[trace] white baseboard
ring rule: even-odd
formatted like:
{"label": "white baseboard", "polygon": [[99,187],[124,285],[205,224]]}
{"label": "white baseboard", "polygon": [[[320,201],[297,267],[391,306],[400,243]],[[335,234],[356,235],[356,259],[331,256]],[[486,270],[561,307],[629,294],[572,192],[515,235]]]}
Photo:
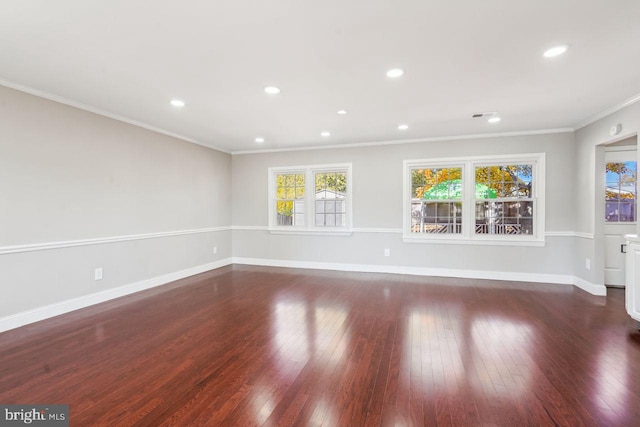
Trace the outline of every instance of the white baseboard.
{"label": "white baseboard", "polygon": [[598,285],[587,281],[578,277],[574,277],[573,284],[581,289],[585,290],[585,291],[597,296],[607,296],[607,291],[606,286],[603,284]]}
{"label": "white baseboard", "polygon": [[26,311],[0,318],[0,332],[6,331],[12,329],[73,311],[124,296],[159,286],[194,275],[198,274],[231,264],[233,259],[228,258],[222,260],[155,277],[126,285],[91,294],[49,305]]}
{"label": "white baseboard", "polygon": [[300,261],[279,260],[233,257],[233,264],[242,264],[294,268],[300,268],[345,271],[400,274],[414,275],[496,280],[574,285],[591,294],[598,296],[606,296],[606,286],[594,284],[580,278],[570,275],[514,272],[466,270],[394,266],[353,264],[327,263]]}
{"label": "white baseboard", "polygon": [[350,264],[281,260],[233,257],[233,263],[265,266],[314,269],[345,271],[399,274],[465,278],[499,280],[543,283],[566,284],[574,284],[574,277],[569,275],[533,273],[467,270],[399,266],[381,265]]}
{"label": "white baseboard", "polygon": [[279,260],[252,258],[233,257],[156,277],[96,293],[68,300],[0,318],[0,332],[6,331],[110,300],[159,286],[194,275],[232,264],[240,264],[279,267],[364,272],[464,278],[530,282],[574,285],[594,295],[601,296],[606,296],[606,287],[602,285],[597,285],[577,277],[569,275],[534,273],[466,270],[358,264],[327,263],[303,261]]}
{"label": "white baseboard", "polygon": [[597,285],[571,275],[493,271],[463,270],[432,268],[354,264],[327,263],[300,261],[278,260],[234,257],[232,263],[265,266],[314,269],[361,272],[403,274],[411,275],[449,277],[511,281],[574,285],[596,296],[606,296],[606,287],[602,285]]}

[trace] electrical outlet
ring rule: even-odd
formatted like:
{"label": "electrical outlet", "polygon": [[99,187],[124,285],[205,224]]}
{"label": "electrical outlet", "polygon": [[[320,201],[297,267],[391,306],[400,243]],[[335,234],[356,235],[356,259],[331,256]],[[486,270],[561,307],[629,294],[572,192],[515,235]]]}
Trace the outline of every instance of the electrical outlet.
{"label": "electrical outlet", "polygon": [[213,249],[213,253],[214,255],[217,254],[217,247],[214,247]]}
{"label": "electrical outlet", "polygon": [[585,261],[585,268],[588,270],[590,270],[591,266],[591,262],[589,258],[586,258]]}
{"label": "electrical outlet", "polygon": [[390,249],[386,248],[384,250],[384,255],[385,257],[389,257],[390,255]]}
{"label": "electrical outlet", "polygon": [[94,272],[94,280],[97,281],[102,280],[103,278],[103,268],[96,268]]}

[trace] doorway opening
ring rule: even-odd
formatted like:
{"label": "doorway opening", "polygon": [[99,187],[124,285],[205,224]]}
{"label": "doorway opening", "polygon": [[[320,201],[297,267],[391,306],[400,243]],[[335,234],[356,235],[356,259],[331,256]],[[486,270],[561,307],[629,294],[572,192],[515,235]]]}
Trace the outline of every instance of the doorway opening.
{"label": "doorway opening", "polygon": [[633,136],[605,147],[604,160],[604,174],[605,178],[604,193],[598,196],[604,198],[604,217],[599,220],[603,222],[604,234],[604,253],[605,257],[604,270],[605,285],[609,287],[625,287],[625,261],[626,245],[625,234],[636,234],[637,212],[637,137]]}

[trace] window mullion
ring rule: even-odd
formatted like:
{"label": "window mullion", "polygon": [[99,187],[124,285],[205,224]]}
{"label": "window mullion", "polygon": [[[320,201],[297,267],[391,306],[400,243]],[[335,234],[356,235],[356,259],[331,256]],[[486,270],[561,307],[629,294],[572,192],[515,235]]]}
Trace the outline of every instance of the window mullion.
{"label": "window mullion", "polygon": [[305,212],[306,228],[315,228],[315,204],[313,200],[312,195],[314,195],[315,185],[315,171],[312,169],[308,169],[306,172],[305,185]]}
{"label": "window mullion", "polygon": [[475,165],[471,162],[466,162],[463,167],[463,174],[465,186],[463,196],[463,216],[464,220],[463,227],[463,233],[466,239],[470,239],[474,238],[475,222]]}

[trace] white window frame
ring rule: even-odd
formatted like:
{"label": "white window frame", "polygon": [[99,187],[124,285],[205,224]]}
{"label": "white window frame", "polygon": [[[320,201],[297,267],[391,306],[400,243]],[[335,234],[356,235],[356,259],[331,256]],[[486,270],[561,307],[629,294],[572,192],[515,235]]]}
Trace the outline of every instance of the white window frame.
{"label": "white window frame", "polygon": [[[352,163],[347,163],[337,164],[276,167],[268,168],[268,211],[269,231],[274,234],[329,235],[347,236],[352,234],[353,227],[352,190]],[[346,207],[345,224],[341,226],[329,226],[315,227],[315,174],[337,172],[346,173],[346,195],[345,201]],[[303,200],[305,208],[305,226],[298,226],[278,225],[276,215],[276,174],[305,174],[305,196]]]}
{"label": "white window frame", "polygon": [[[403,241],[410,243],[440,243],[484,245],[545,246],[545,153],[531,153],[512,155],[481,156],[458,158],[445,158],[405,160],[403,164]],[[533,177],[532,190],[534,209],[533,234],[529,235],[488,235],[475,233],[475,168],[486,166],[513,165],[514,164],[531,164]],[[462,213],[462,233],[454,234],[411,233],[411,195],[412,189],[411,170],[417,169],[444,168],[442,167],[461,167],[463,184]]]}

